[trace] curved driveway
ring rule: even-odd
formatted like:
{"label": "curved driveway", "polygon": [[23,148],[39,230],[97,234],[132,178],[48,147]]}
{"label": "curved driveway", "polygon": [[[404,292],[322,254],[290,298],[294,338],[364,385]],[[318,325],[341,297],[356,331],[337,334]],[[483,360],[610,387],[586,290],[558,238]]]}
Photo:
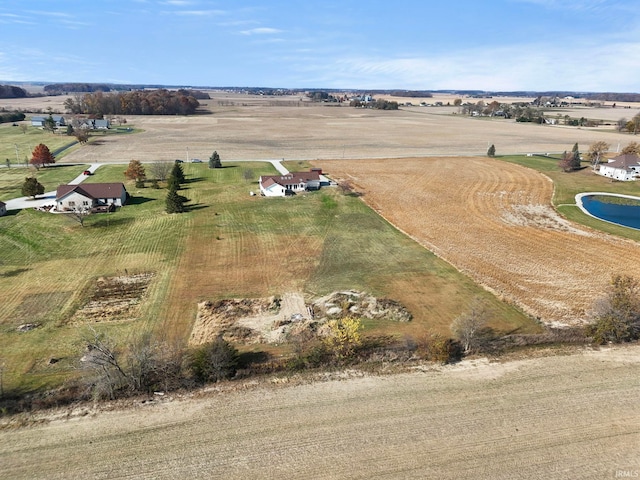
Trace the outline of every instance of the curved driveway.
{"label": "curved driveway", "polygon": [[[55,204],[56,192],[55,190],[38,196],[34,199],[31,197],[20,197],[15,199],[9,200],[5,202],[7,210],[18,210],[28,208],[37,208]],[[67,184],[77,185],[83,182],[88,176],[81,174]],[[87,168],[92,174],[103,164],[99,164],[92,164]]]}

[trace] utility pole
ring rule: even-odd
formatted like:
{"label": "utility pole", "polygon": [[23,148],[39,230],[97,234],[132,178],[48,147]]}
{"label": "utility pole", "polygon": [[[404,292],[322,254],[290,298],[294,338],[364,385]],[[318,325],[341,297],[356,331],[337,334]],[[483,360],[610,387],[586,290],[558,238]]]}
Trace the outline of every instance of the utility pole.
{"label": "utility pole", "polygon": [[19,153],[18,146],[19,145],[15,144],[16,158],[16,163],[19,164]]}

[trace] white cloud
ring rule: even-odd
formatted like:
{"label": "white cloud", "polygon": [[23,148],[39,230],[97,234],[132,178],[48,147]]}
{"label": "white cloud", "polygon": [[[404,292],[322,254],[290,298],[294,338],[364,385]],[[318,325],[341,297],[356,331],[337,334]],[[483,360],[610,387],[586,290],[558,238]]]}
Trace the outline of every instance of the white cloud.
{"label": "white cloud", "polygon": [[191,16],[216,16],[225,15],[226,12],[222,10],[179,10],[178,11],[164,12],[172,15]]}
{"label": "white cloud", "polygon": [[194,4],[194,2],[186,0],[167,0],[160,3],[167,5],[183,6],[190,5]]}
{"label": "white cloud", "polygon": [[483,48],[453,52],[443,55],[397,58],[369,58],[353,57],[343,58],[326,66],[301,65],[297,67],[316,83],[337,88],[355,86],[366,88],[449,89],[520,90],[637,91],[637,79],[640,75],[640,64],[635,53],[640,49],[640,43],[628,43],[601,45],[583,45],[570,49],[563,45],[530,44],[496,48]]}
{"label": "white cloud", "polygon": [[241,31],[240,33],[244,35],[262,35],[277,34],[282,32],[282,30],[276,29],[274,28],[262,27],[246,30]]}

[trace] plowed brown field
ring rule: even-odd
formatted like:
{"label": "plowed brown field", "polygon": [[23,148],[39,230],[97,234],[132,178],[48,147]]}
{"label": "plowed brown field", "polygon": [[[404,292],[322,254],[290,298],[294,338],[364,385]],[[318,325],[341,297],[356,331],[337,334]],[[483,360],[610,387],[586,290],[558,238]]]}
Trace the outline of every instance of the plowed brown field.
{"label": "plowed brown field", "polygon": [[364,195],[362,199],[396,226],[487,288],[548,324],[575,324],[584,319],[586,311],[614,274],[628,274],[640,278],[640,244],[593,231],[564,220],[551,207],[553,184],[547,177],[533,170],[492,159],[491,158],[425,158],[385,160],[339,161],[324,161],[316,163],[337,179],[350,179]]}
{"label": "plowed brown field", "polygon": [[480,361],[383,377],[362,376],[335,381],[280,387],[250,387],[224,392],[213,392],[200,399],[139,404],[134,408],[67,418],[63,415],[50,423],[16,430],[0,430],[1,477],[15,479],[213,478],[218,479],[516,479],[606,479],[640,471],[640,446],[637,373],[640,360],[639,346],[494,364]]}

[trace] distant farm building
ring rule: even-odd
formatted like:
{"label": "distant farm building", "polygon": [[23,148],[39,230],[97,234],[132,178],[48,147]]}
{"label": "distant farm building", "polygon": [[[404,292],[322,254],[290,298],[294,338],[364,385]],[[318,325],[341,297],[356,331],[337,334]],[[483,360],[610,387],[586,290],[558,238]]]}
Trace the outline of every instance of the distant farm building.
{"label": "distant farm building", "polygon": [[640,179],[640,158],[634,154],[624,154],[608,160],[608,163],[600,164],[598,173],[603,176],[622,181],[632,181]]}
{"label": "distant farm building", "polygon": [[78,122],[78,128],[90,130],[106,130],[110,128],[110,124],[109,120],[105,119],[79,119]]}
{"label": "distant farm building", "polygon": [[[49,116],[35,116],[31,118],[31,125],[35,127],[42,128],[45,126],[45,123]],[[51,116],[57,128],[64,126],[66,126],[66,122],[64,117],[59,115],[51,115]]]}

